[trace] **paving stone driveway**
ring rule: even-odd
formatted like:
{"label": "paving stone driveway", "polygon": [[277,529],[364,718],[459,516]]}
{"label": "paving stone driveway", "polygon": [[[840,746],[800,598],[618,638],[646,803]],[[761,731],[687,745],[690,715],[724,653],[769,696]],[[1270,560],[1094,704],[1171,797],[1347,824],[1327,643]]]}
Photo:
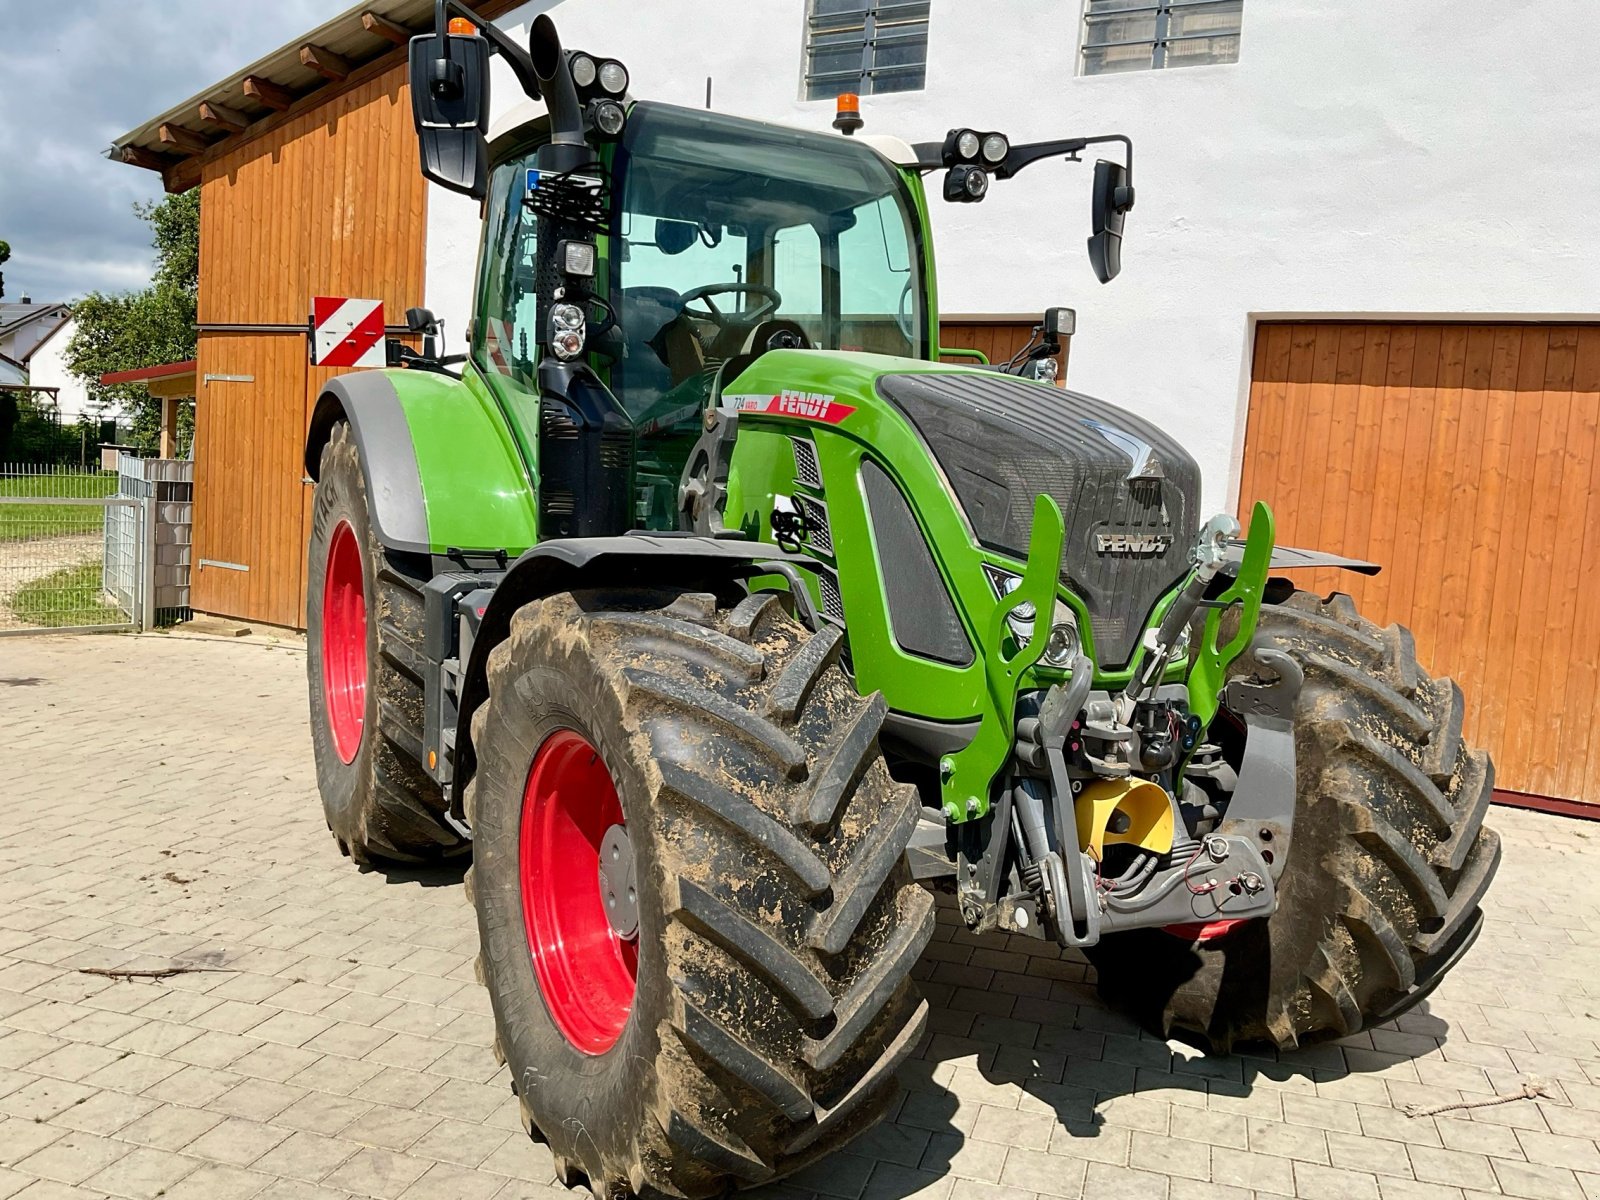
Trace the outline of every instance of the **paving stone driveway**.
{"label": "paving stone driveway", "polygon": [[[0,731],[13,778],[0,839],[0,1200],[104,1196],[214,1199],[557,1197],[549,1154],[522,1135],[503,1072],[492,1061],[490,1012],[472,973],[476,931],[455,875],[360,873],[338,855],[319,814],[306,731],[302,651],[211,639],[100,637],[0,640]],[[933,1006],[932,1030],[895,1120],[768,1196],[1148,1199],[1289,1194],[1311,1200],[1457,1200],[1485,1195],[1600,1200],[1600,856],[1595,825],[1499,810],[1507,852],[1483,938],[1429,1006],[1394,1026],[1290,1056],[1210,1058],[1148,1038],[1098,1003],[1081,964],[1026,942],[971,938],[945,920],[922,968]],[[1413,1119],[1405,1111],[1512,1092],[1536,1080],[1549,1097]],[[224,968],[149,982],[117,982],[83,970],[177,964]]]}

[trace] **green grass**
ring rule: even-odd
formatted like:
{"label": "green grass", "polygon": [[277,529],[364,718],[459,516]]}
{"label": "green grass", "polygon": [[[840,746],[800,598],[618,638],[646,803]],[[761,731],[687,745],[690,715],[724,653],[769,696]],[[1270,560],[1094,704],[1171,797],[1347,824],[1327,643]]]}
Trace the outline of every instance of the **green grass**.
{"label": "green grass", "polygon": [[52,628],[117,624],[127,619],[120,609],[104,601],[100,562],[90,562],[59,570],[25,585],[12,597],[11,607],[17,618],[29,625]]}
{"label": "green grass", "polygon": [[[98,506],[80,505],[7,505],[0,498],[0,542],[32,540],[38,538],[97,532],[103,527],[104,509]],[[113,473],[80,474],[82,473],[0,478],[0,496],[99,498],[115,494],[118,477]]]}

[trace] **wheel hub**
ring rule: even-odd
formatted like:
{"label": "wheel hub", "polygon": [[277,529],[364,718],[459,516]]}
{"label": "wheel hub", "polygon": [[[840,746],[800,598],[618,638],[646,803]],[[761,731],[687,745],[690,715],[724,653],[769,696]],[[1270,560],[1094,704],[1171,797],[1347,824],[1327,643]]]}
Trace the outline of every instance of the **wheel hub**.
{"label": "wheel hub", "polygon": [[568,728],[548,735],[535,754],[525,784],[519,835],[519,882],[530,954],[543,1003],[557,1027],[576,1049],[591,1056],[603,1054],[614,1046],[627,1023],[634,998],[638,951],[638,905],[634,855],[619,797],[606,764],[586,737]]}
{"label": "wheel hub", "polygon": [[601,844],[599,866],[599,885],[608,920],[615,934],[624,939],[636,938],[638,931],[638,907],[635,883],[635,867],[631,843],[624,826],[619,824],[608,828]]}
{"label": "wheel hub", "polygon": [[347,520],[339,520],[329,540],[324,586],[321,625],[322,674],[326,714],[336,753],[347,765],[355,759],[363,737],[368,666],[367,659],[367,615],[361,554],[353,528]]}

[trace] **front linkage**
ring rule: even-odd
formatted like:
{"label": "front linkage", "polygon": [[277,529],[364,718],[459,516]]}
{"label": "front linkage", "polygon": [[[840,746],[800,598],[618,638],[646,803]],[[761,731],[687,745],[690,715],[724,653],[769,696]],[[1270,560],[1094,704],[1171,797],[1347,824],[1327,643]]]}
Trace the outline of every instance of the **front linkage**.
{"label": "front linkage", "polygon": [[[1273,553],[1271,512],[1258,504],[1241,554],[1230,542],[1239,526],[1228,516],[1212,519],[1193,548],[1191,574],[1145,635],[1138,667],[1120,693],[1095,689],[1093,663],[1080,653],[1065,681],[1040,688],[1030,672],[1045,649],[1046,625],[1039,621],[1027,643],[1019,646],[1010,619],[1019,609],[1045,612],[1054,601],[1063,537],[1061,511],[1049,496],[1038,497],[1023,581],[995,605],[985,637],[988,709],[977,737],[940,761],[942,805],[962,916],[972,928],[1052,937],[1064,946],[1095,946],[1105,933],[1157,927],[1203,939],[1276,910],[1276,883],[1286,863],[1295,806],[1295,755],[1291,716],[1304,678],[1295,660],[1275,649],[1249,650]],[[1245,725],[1244,751],[1236,772],[1204,737],[1221,704]],[[1185,682],[1167,682],[1196,622],[1200,633]],[[1233,637],[1218,645],[1222,617],[1237,607]],[[1247,654],[1252,673],[1242,678],[1236,661]]]}

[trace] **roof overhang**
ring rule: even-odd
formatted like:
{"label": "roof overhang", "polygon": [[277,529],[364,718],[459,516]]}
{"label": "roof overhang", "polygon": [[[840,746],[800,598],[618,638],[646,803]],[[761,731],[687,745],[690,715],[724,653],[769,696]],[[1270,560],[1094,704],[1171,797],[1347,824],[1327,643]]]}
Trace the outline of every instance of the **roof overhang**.
{"label": "roof overhang", "polygon": [[[161,173],[168,192],[183,192],[199,184],[201,163],[238,146],[281,123],[404,61],[409,37],[432,30],[434,0],[366,0],[115,139],[107,154],[109,158]],[[493,20],[525,0],[486,0],[473,6],[484,18]]]}
{"label": "roof overhang", "polygon": [[103,374],[99,381],[103,387],[130,384],[141,384],[153,397],[169,397],[191,396],[195,394],[197,363],[195,359],[136,369]]}

